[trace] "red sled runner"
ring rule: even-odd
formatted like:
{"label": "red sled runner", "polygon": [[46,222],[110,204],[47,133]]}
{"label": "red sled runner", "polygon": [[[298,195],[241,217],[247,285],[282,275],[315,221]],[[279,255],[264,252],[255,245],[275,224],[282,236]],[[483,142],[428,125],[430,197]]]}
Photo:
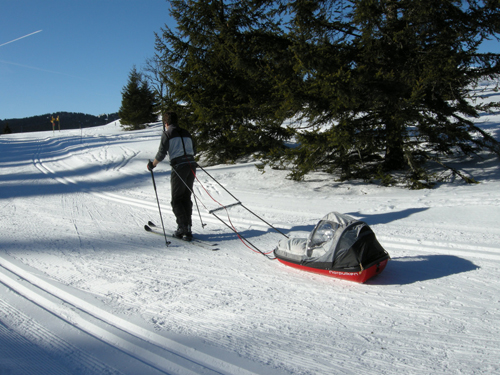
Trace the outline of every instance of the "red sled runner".
{"label": "red sled runner", "polygon": [[299,269],[355,282],[362,283],[379,274],[383,271],[390,257],[377,240],[374,233],[366,223],[340,213],[332,212],[324,217],[316,226],[307,238],[294,238],[280,241],[274,252],[275,257],[283,264]]}

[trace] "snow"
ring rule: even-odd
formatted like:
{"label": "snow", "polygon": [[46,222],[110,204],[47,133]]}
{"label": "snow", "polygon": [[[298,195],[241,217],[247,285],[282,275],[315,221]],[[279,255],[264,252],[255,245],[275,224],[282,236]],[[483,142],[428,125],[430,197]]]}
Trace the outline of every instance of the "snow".
{"label": "snow", "polygon": [[[195,210],[193,231],[201,239],[218,243],[216,252],[175,241],[167,248],[163,238],[143,231],[148,219],[160,224],[158,209],[147,161],[156,154],[161,132],[160,123],[137,132],[123,132],[117,122],[91,129],[0,135],[0,374],[287,374],[487,374],[500,373],[500,285],[497,281],[500,264],[500,175],[498,158],[486,153],[482,158],[453,164],[470,173],[481,183],[471,186],[452,176],[434,189],[416,191],[361,182],[339,183],[331,175],[312,173],[303,183],[285,179],[287,172],[266,168],[262,174],[252,161],[205,168],[222,186],[200,171],[195,186],[203,225]],[[209,211],[219,206],[212,198],[226,205],[236,202],[223,188],[244,204],[228,209],[231,222],[245,238],[264,251],[271,251],[283,237],[243,208],[247,208],[287,234],[304,237],[324,215],[334,210],[366,221],[392,258],[383,273],[362,285],[292,269],[250,250]],[[170,206],[170,168],[165,161],[153,171],[167,232],[176,229]],[[498,139],[500,135],[500,114],[485,114],[476,122]],[[500,94],[487,87],[482,100],[500,101]],[[216,214],[227,221],[227,213],[221,209]]]}

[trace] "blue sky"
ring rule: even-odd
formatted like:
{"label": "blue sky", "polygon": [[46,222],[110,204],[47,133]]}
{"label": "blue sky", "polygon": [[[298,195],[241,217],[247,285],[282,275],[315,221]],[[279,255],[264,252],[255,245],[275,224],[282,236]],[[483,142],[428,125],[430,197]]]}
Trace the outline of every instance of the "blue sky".
{"label": "blue sky", "polygon": [[2,0],[0,7],[0,45],[37,31],[42,31],[0,47],[0,119],[28,117],[61,111],[86,113],[94,115],[117,112],[121,104],[121,90],[126,85],[130,71],[135,64],[141,70],[147,58],[154,55],[155,32],[160,33],[165,24],[172,26],[176,24],[169,15],[169,3],[165,0]]}
{"label": "blue sky", "polygon": [[[165,24],[175,28],[175,21],[169,16],[169,3],[165,0],[1,0],[0,12],[0,119],[20,118],[62,111],[85,113],[95,115],[117,112],[121,104],[121,90],[126,85],[129,73],[134,65],[141,70],[147,58],[154,55],[155,32],[160,33]],[[500,52],[499,42],[493,41],[486,44],[486,49],[492,52]],[[9,43],[7,43],[39,30],[43,31]]]}

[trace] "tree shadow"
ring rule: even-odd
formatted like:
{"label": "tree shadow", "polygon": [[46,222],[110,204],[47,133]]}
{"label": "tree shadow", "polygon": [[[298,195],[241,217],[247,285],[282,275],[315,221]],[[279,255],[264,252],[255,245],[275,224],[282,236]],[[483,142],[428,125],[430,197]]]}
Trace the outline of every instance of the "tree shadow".
{"label": "tree shadow", "polygon": [[[94,165],[92,166],[60,172],[44,174],[34,174],[6,175],[0,176],[0,200],[4,199],[37,196],[43,196],[69,194],[82,192],[114,190],[120,188],[125,188],[139,180],[150,179],[150,175],[146,172],[142,174],[117,176],[106,180],[84,181],[72,182],[71,177],[79,177],[90,176],[95,173],[102,171],[102,167]],[[169,170],[155,175],[156,178],[160,178],[171,173]]]}
{"label": "tree shadow", "polygon": [[424,281],[438,279],[461,273],[479,269],[480,268],[468,260],[452,255],[422,255],[416,256],[392,258],[388,263],[385,270],[381,274],[367,282],[367,284],[374,285],[406,285]]}
{"label": "tree shadow", "polygon": [[405,209],[400,211],[396,211],[378,214],[368,215],[362,214],[358,212],[346,213],[349,215],[353,216],[369,225],[385,224],[400,220],[408,217],[414,214],[420,213],[429,209],[428,207],[424,207],[420,208],[413,208]]}
{"label": "tree shadow", "polygon": [[[424,211],[430,208],[425,207],[423,208],[412,208],[399,211],[370,215],[365,215],[358,212],[349,212],[344,214],[352,216],[359,220],[364,222],[369,225],[385,224],[406,218],[410,216]],[[310,232],[315,228],[316,224],[311,224],[309,225],[301,225],[295,226],[290,229],[279,228],[282,232],[286,233],[287,232],[291,233],[295,231]],[[272,232],[272,229],[267,230]]]}
{"label": "tree shadow", "polygon": [[[412,208],[400,211],[371,215],[364,215],[357,212],[345,213],[365,222],[367,225],[385,224],[399,220],[424,211],[429,208]],[[301,237],[307,237],[303,232],[310,233],[315,228],[316,224],[314,224],[293,226],[292,228],[288,228],[276,227],[278,230],[287,235],[293,237],[294,232],[302,232]],[[251,229],[239,231],[240,235],[249,239],[258,237],[266,233],[279,233],[270,227],[266,230]],[[200,236],[199,239],[223,241],[234,239],[237,235],[233,232],[215,235],[205,234]]]}
{"label": "tree shadow", "polygon": [[[28,165],[40,165],[39,170],[27,173],[19,172],[12,168],[13,173],[5,174],[0,174],[0,200],[11,198],[68,194],[93,191],[104,191],[128,186],[139,180],[151,178],[145,168],[143,173],[120,175],[113,175],[108,179],[100,179],[96,181],[83,181],[73,182],[73,178],[91,176],[99,172],[105,171],[115,164],[92,164],[83,167],[54,172],[44,168],[40,161],[50,157],[50,162],[56,162],[62,160],[75,153],[89,152],[93,149],[102,147],[110,142],[106,136],[98,137],[85,137],[83,144],[78,136],[37,139],[8,139],[0,140],[2,152],[0,160],[0,167],[14,167],[18,168]],[[170,171],[156,173],[159,178],[170,174]],[[141,141],[139,140],[127,140],[127,143]],[[121,142],[115,142],[117,146]]]}

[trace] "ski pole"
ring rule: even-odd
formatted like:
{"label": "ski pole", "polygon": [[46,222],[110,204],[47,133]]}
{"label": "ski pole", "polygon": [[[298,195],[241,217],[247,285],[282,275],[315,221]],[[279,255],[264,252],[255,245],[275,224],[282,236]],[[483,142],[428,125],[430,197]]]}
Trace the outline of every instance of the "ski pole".
{"label": "ski pole", "polygon": [[200,211],[197,201],[196,195],[194,193],[193,195],[195,202],[196,206],[199,216],[202,227],[203,228],[208,224],[203,223],[203,222]]}
{"label": "ski pole", "polygon": [[[163,231],[166,244],[167,248],[170,243],[167,239],[167,235],[166,234],[162,216],[161,211],[160,205],[157,192],[153,170],[152,169],[150,170],[151,174],[152,180],[155,193],[158,206],[159,212],[160,217]],[[149,160],[150,162],[152,161],[150,160]]]}
{"label": "ski pole", "polygon": [[[199,216],[200,221],[202,226],[203,229],[207,224],[203,223],[203,222],[200,211],[197,200],[196,194],[192,191],[191,192],[194,198],[196,206]],[[191,169],[191,171],[195,177],[196,179],[196,175],[192,168]],[[190,162],[190,167],[191,167],[191,163]]]}

